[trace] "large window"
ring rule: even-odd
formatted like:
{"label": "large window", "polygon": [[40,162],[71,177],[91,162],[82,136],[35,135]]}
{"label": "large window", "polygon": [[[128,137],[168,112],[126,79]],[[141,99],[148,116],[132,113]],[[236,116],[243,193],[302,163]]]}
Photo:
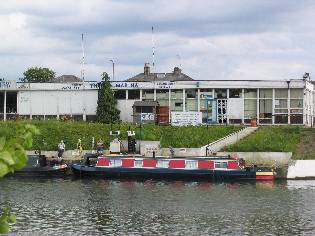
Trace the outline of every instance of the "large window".
{"label": "large window", "polygon": [[154,90],[143,90],[142,93],[142,100],[152,100],[153,102],[154,98]]}
{"label": "large window", "polygon": [[257,118],[257,89],[244,89],[244,119],[245,123],[249,123],[251,118]]}
{"label": "large window", "polygon": [[229,92],[229,98],[241,98],[242,96],[242,89],[230,89]]}
{"label": "large window", "polygon": [[126,90],[116,90],[115,92],[114,90],[114,95],[116,99],[121,100],[122,99],[126,99]]}
{"label": "large window", "polygon": [[275,123],[278,124],[287,124],[288,122],[288,89],[275,89],[275,111],[274,109],[275,117]]}
{"label": "large window", "polygon": [[140,99],[140,90],[128,90],[128,99]]}
{"label": "large window", "polygon": [[215,98],[221,98],[219,99],[223,98],[227,98],[227,89],[215,89],[215,95],[214,93]]}
{"label": "large window", "polygon": [[245,89],[244,92],[244,96],[245,100],[247,98],[257,98],[257,89]]}
{"label": "large window", "polygon": [[171,90],[171,111],[183,111],[183,90],[181,89],[179,90]]}
{"label": "large window", "polygon": [[169,90],[157,90],[156,93],[156,98],[160,106],[169,106]]}
{"label": "large window", "polygon": [[272,89],[259,89],[259,123],[262,124],[271,124],[272,122],[272,101],[273,93]]}
{"label": "large window", "polygon": [[247,119],[257,118],[257,99],[245,99],[244,102],[244,118]]}
{"label": "large window", "polygon": [[197,96],[198,90],[194,89],[187,89],[186,91],[185,89],[185,94],[186,100],[185,98],[186,111],[198,111],[198,101]]}
{"label": "large window", "polygon": [[290,123],[293,124],[303,124],[303,101],[304,93],[303,89],[294,88],[292,89],[291,87],[290,92]]}

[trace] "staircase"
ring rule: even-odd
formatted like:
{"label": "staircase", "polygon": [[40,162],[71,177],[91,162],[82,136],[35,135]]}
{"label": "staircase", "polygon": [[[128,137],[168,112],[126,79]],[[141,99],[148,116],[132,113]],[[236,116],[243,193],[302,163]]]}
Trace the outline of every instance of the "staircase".
{"label": "staircase", "polygon": [[219,151],[226,146],[231,145],[235,143],[252,133],[258,129],[258,127],[246,127],[236,132],[230,134],[205,146],[201,147],[201,152],[203,153],[207,153],[208,155],[212,155]]}

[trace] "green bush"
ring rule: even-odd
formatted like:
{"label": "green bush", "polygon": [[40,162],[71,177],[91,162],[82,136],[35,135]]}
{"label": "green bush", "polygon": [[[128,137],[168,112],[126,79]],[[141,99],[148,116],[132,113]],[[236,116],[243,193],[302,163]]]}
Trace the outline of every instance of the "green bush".
{"label": "green bush", "polygon": [[[91,149],[92,141],[92,137],[95,137],[95,144],[99,138],[102,138],[106,147],[109,147],[109,134],[110,130],[121,130],[121,139],[127,139],[127,131],[128,129],[136,131],[136,139],[140,140],[140,126],[126,123],[116,124],[107,124],[69,121],[67,122],[55,120],[44,121],[32,120],[33,121],[19,121],[22,123],[29,123],[35,125],[40,130],[40,134],[34,137],[34,142],[33,149],[50,150],[56,150],[60,140],[64,140],[67,150],[75,149],[79,138],[81,138],[83,149]],[[161,142],[162,147],[184,147],[188,148],[193,147],[200,147],[227,135],[242,128],[241,126],[201,126],[195,127],[191,126],[185,127],[160,126],[152,124],[146,124],[141,126],[142,132],[142,140],[162,141]],[[13,130],[16,124],[14,121],[9,121],[5,122],[0,122],[0,128],[5,129],[9,132]]]}

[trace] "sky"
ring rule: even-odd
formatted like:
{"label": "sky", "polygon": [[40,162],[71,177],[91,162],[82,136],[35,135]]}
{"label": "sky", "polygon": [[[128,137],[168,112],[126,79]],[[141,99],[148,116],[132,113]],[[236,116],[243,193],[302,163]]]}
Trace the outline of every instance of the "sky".
{"label": "sky", "polygon": [[311,0],[195,0],[152,0],[44,0],[12,0],[8,1],[2,0],[0,4],[0,78],[17,81],[30,66],[47,67],[55,71],[57,76],[65,74],[72,74],[80,77],[82,53],[81,46],[81,34],[84,33],[85,63],[85,80],[100,80],[100,76],[105,70],[112,78],[112,59],[115,64],[115,80],[124,80],[142,72],[145,61],[152,64],[152,36],[151,27],[154,26],[155,67],[151,71],[164,73],[173,71],[174,66],[179,66],[184,73],[197,80],[205,80],[290,79],[300,79],[306,71],[315,76],[315,1]]}

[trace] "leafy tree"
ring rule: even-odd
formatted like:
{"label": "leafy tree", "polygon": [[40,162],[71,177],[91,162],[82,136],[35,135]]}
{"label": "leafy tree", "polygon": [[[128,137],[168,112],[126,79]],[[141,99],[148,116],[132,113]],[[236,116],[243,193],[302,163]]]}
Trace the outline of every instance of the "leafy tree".
{"label": "leafy tree", "polygon": [[103,123],[112,123],[119,122],[119,116],[120,112],[117,108],[117,101],[115,97],[114,98],[114,93],[112,89],[111,90],[111,86],[108,74],[105,71],[102,75],[102,81],[99,85],[98,95],[97,108],[97,121]]}
{"label": "leafy tree", "polygon": [[[27,124],[23,126],[17,125],[17,127],[14,134],[6,132],[5,130],[0,130],[0,178],[10,172],[13,172],[22,168],[25,166],[27,160],[27,156],[25,152],[25,148],[31,148],[33,140],[32,137],[39,132],[38,131],[35,126]],[[15,215],[11,212],[10,208],[5,208],[3,212],[0,216],[0,234],[10,232],[9,223],[15,223],[16,219]]]}
{"label": "leafy tree", "polygon": [[24,77],[20,79],[23,82],[37,82],[42,83],[47,82],[55,77],[55,73],[54,71],[49,69],[49,68],[36,67],[32,67],[28,69],[23,73]]}

